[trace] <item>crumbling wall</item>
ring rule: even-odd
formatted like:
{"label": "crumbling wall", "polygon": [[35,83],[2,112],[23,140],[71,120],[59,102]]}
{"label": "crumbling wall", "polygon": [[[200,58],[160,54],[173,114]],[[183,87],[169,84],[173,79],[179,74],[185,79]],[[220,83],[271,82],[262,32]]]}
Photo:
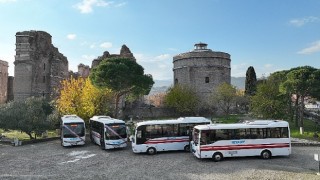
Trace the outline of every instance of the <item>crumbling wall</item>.
{"label": "crumbling wall", "polygon": [[46,32],[42,31],[25,31],[21,32],[16,32],[16,45],[15,68],[14,88],[13,89],[14,99],[19,100],[24,99],[31,96],[41,96],[49,98],[50,97],[54,97],[56,88],[60,86],[60,81],[68,77],[68,62],[67,58],[60,53],[57,48],[52,45],[51,35]]}
{"label": "crumbling wall", "polygon": [[8,74],[8,62],[0,60],[0,104],[2,104],[6,102],[7,100],[7,90]]}

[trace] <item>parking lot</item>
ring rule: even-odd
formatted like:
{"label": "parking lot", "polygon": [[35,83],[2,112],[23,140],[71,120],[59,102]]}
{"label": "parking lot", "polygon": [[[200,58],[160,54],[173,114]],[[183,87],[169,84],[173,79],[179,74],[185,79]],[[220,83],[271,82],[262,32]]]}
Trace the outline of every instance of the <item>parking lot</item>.
{"label": "parking lot", "polygon": [[52,141],[15,147],[8,145],[0,145],[0,179],[176,179],[248,179],[320,179],[316,174],[318,170],[318,164],[314,159],[314,153],[320,153],[320,147],[314,147],[308,146],[292,148],[292,155],[289,157],[278,157],[267,160],[263,160],[257,157],[233,158],[229,158],[217,163],[210,160],[200,160],[195,158],[191,153],[181,152],[170,152],[162,153],[152,156],[144,154],[134,154],[130,147],[118,150],[101,150],[99,147],[88,142],[85,146],[80,147],[62,148],[59,140]]}

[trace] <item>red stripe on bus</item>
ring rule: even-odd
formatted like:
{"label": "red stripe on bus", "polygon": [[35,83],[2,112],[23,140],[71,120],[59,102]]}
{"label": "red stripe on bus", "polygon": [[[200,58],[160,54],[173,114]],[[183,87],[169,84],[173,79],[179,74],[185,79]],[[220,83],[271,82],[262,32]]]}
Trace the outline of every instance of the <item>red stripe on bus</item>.
{"label": "red stripe on bus", "polygon": [[272,148],[285,148],[290,147],[289,143],[281,143],[277,144],[262,144],[244,145],[238,145],[220,146],[210,146],[200,147],[200,150],[203,151],[209,151],[226,150],[234,150],[251,149],[255,149]]}
{"label": "red stripe on bus", "polygon": [[160,140],[149,140],[144,143],[147,144],[153,144],[168,143],[183,142],[189,142],[189,139],[162,139]]}

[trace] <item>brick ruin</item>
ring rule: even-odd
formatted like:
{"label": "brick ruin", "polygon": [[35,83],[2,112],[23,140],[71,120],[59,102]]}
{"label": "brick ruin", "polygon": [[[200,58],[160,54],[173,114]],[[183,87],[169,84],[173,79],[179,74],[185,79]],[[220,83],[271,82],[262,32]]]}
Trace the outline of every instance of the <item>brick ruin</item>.
{"label": "brick ruin", "polygon": [[25,31],[21,32],[16,32],[16,42],[15,69],[15,77],[13,83],[14,89],[13,87],[14,100],[22,100],[28,97],[33,96],[37,97],[41,96],[49,98],[56,96],[56,88],[60,86],[60,81],[68,77],[68,60],[64,55],[60,53],[58,49],[52,45],[51,35],[46,32],[42,31]]}
{"label": "brick ruin", "polygon": [[93,68],[99,65],[100,62],[105,59],[116,57],[128,58],[134,61],[136,61],[135,57],[133,55],[130,50],[126,45],[122,45],[120,52],[120,54],[111,54],[107,51],[104,52],[102,56],[100,56],[92,61],[91,69],[92,68]]}

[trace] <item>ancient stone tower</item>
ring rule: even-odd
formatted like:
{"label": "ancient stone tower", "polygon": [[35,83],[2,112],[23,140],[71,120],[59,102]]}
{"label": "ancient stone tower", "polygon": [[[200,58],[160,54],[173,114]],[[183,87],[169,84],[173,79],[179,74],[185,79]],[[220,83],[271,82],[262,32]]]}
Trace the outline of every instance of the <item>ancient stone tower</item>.
{"label": "ancient stone tower", "polygon": [[174,84],[188,85],[189,87],[193,88],[201,99],[202,102],[206,102],[215,88],[224,82],[229,83],[231,82],[231,78],[230,71],[231,73],[230,63],[231,59],[228,53],[212,51],[211,49],[207,49],[207,44],[203,43],[199,43],[194,45],[195,49],[189,52],[179,54],[173,57]]}
{"label": "ancient stone tower", "polygon": [[119,57],[133,59],[131,60],[136,61],[135,57],[134,57],[129,48],[125,45],[123,45],[120,51],[120,54],[111,54],[107,51],[104,52],[102,56],[99,56],[96,60],[95,58],[92,62],[91,68],[93,68],[99,65],[102,60],[115,57]]}
{"label": "ancient stone tower", "polygon": [[7,100],[7,92],[8,76],[8,62],[0,60],[0,104],[2,104],[6,102]]}
{"label": "ancient stone tower", "polygon": [[16,32],[16,41],[15,70],[14,87],[13,91],[14,95],[14,100],[19,100],[24,99],[31,96],[35,96],[54,97],[57,89],[60,85],[60,81],[68,77],[68,61],[66,57],[58,51],[59,50],[52,45],[51,35],[46,32],[42,31],[25,31],[23,32]]}

